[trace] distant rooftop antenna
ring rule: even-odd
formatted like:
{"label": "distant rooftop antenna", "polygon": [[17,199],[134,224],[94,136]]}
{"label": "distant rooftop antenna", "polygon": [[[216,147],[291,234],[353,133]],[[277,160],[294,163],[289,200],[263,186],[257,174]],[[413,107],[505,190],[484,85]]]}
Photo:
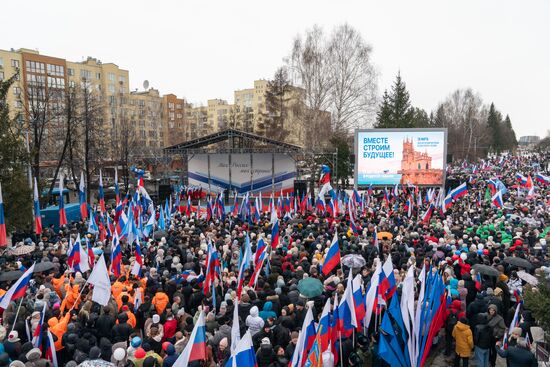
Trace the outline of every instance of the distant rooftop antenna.
{"label": "distant rooftop antenna", "polygon": [[144,90],[147,90],[149,87],[149,82],[148,80],[144,80],[143,85]]}

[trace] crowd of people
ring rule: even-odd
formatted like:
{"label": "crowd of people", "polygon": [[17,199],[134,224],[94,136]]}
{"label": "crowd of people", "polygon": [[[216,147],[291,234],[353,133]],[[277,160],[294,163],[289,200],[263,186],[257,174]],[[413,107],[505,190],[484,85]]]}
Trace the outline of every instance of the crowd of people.
{"label": "crowd of people", "polygon": [[[8,248],[0,258],[1,273],[27,269],[34,263],[52,262],[51,269],[34,273],[24,296],[11,301],[3,311],[0,329],[0,366],[53,366],[52,357],[47,350],[55,349],[57,366],[99,366],[172,367],[183,351],[201,313],[206,315],[206,359],[188,364],[192,366],[225,366],[232,353],[233,310],[237,306],[240,334],[250,331],[258,367],[287,367],[291,362],[307,312],[310,308],[317,322],[327,299],[344,295],[349,268],[340,264],[326,276],[320,269],[336,234],[341,255],[356,254],[364,258],[364,265],[352,268],[353,274],[360,274],[366,292],[377,263],[384,263],[389,256],[393,265],[398,298],[409,266],[414,267],[415,279],[426,266],[441,274],[444,280],[449,304],[443,326],[434,340],[449,358],[447,363],[466,366],[473,355],[478,367],[495,366],[498,356],[506,358],[510,367],[535,366],[537,362],[529,347],[534,341],[530,329],[538,323],[521,297],[527,288],[534,287],[524,273],[544,282],[549,274],[547,245],[550,238],[550,185],[535,182],[536,189],[526,188],[516,179],[516,173],[531,177],[548,164],[548,156],[533,155],[529,157],[498,157],[473,164],[460,163],[450,167],[448,174],[468,186],[468,194],[456,199],[446,211],[436,209],[427,221],[424,214],[431,204],[427,189],[406,185],[388,189],[376,188],[362,191],[352,219],[346,203],[354,199],[352,192],[338,194],[341,204],[337,213],[321,212],[313,203],[301,211],[294,205],[291,213],[281,213],[277,220],[279,239],[268,248],[268,256],[254,286],[248,286],[255,269],[250,265],[243,275],[245,285],[239,290],[239,270],[247,237],[255,253],[260,238],[268,245],[272,243],[273,214],[265,204],[257,220],[226,212],[223,218],[173,210],[168,228],[141,240],[142,264],[139,276],[134,275],[135,249],[122,240],[122,269],[118,277],[111,273],[111,298],[106,306],[92,301],[93,289],[87,282],[90,271],[82,273],[70,268],[67,262],[69,247],[79,235],[91,244],[96,261],[101,256],[110,264],[112,247],[110,238],[101,240],[89,232],[88,222],[71,223],[57,231],[50,227],[15,247],[27,246],[33,249],[25,253]],[[323,352],[323,365],[360,366],[388,366],[388,362],[379,356],[380,317],[373,315],[368,327],[359,327],[350,335],[340,335],[337,347]],[[205,290],[203,285],[210,242],[219,255],[220,268],[211,288]],[[300,291],[298,285],[305,278],[317,278],[324,286],[320,294],[308,298]],[[504,186],[502,206],[495,205],[487,194],[490,190],[488,181],[495,178]],[[17,278],[0,283],[3,296]],[[107,207],[108,215],[115,219],[115,208]],[[188,202],[183,191],[181,201]],[[55,344],[48,349],[48,339]]]}

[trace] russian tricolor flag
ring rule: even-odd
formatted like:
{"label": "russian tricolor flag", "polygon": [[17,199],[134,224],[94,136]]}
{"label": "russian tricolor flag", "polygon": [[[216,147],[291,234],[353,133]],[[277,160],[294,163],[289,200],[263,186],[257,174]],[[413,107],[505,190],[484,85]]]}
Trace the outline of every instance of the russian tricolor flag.
{"label": "russian tricolor flag", "polygon": [[537,182],[544,184],[550,185],[550,177],[548,176],[546,176],[540,173],[537,173],[535,176]]}
{"label": "russian tricolor flag", "polygon": [[140,239],[136,239],[135,242],[135,260],[131,273],[137,277],[141,276],[140,275],[141,269],[143,265],[143,259],[140,247],[139,240]]}
{"label": "russian tricolor flag", "polygon": [[98,197],[100,206],[100,210],[102,214],[103,213],[106,211],[105,206],[104,191],[103,187],[102,172],[100,168],[99,175],[99,193]]}
{"label": "russian tricolor flag", "polygon": [[88,212],[87,204],[86,199],[86,193],[84,179],[84,174],[81,170],[81,174],[79,186],[79,195],[80,211],[82,220],[84,220],[87,218]]}
{"label": "russian tricolor flag", "polygon": [[191,334],[188,342],[181,354],[178,358],[173,365],[173,367],[187,367],[190,362],[201,360],[206,360],[206,345],[205,318],[204,313],[202,310],[201,312]]}
{"label": "russian tricolor flag", "polygon": [[451,194],[452,198],[456,200],[457,199],[463,196],[467,195],[468,192],[467,185],[465,182],[463,183],[451,191]]}
{"label": "russian tricolor flag", "polygon": [[328,298],[325,304],[324,308],[320,317],[318,327],[320,331],[320,342],[322,351],[326,351],[328,347],[331,337],[330,339],[331,332],[330,334],[331,327],[330,323],[331,307],[331,300],[332,299]]}
{"label": "russian tricolor flag", "polygon": [[356,225],[351,208],[351,205],[348,205],[348,209],[350,224],[350,226],[352,230],[354,235],[357,235],[358,233],[358,228]]}
{"label": "russian tricolor flag", "polygon": [[499,190],[492,196],[491,200],[494,205],[498,208],[502,208],[503,204],[502,192]]}
{"label": "russian tricolor flag", "polygon": [[316,335],[316,331],[313,316],[312,309],[308,308],[298,339],[292,358],[291,362],[289,366],[294,367],[302,367],[306,361],[307,355],[313,344],[315,340]]}
{"label": "russian tricolor flag", "polygon": [[58,367],[57,359],[56,355],[55,344],[51,333],[48,329],[47,334],[46,347],[45,358],[53,363],[53,367]]}
{"label": "russian tricolor flag", "polygon": [[122,256],[120,244],[120,241],[117,233],[115,231],[115,234],[112,240],[111,247],[111,262],[110,266],[111,272],[116,276],[114,277],[119,277],[121,273],[121,264]]}
{"label": "russian tricolor flag", "polygon": [[42,349],[42,334],[44,325],[44,321],[46,310],[47,303],[45,303],[41,312],[40,320],[33,334],[32,343],[35,348],[40,348],[41,351]]}
{"label": "russian tricolor flag", "polygon": [[518,182],[519,182],[521,186],[525,186],[527,183],[527,179],[524,175],[520,173],[516,173],[516,178]]}
{"label": "russian tricolor flag", "polygon": [[68,224],[66,213],[64,206],[63,190],[63,177],[64,176],[60,175],[59,180],[59,223],[60,227],[61,227]]}
{"label": "russian tricolor flag", "polygon": [[384,300],[389,300],[392,296],[396,290],[396,282],[393,271],[394,270],[392,261],[391,256],[388,255],[388,257],[382,267],[382,271],[380,275],[380,281],[378,286],[379,290],[379,293]]}
{"label": "russian tricolor flag", "polygon": [[[39,198],[38,193],[38,189],[36,177],[34,179],[34,210],[35,228],[35,232],[37,235],[41,235],[43,230],[42,226],[41,215]],[[0,192],[0,196],[1,198],[1,194]]]}
{"label": "russian tricolor flag", "polygon": [[272,210],[271,219],[272,226],[271,237],[271,248],[274,249],[278,246],[279,242],[279,226],[277,214],[275,210]]}
{"label": "russian tricolor flag", "polygon": [[[354,303],[356,318],[356,320],[363,320],[366,314],[366,302],[365,298],[363,294],[362,285],[362,278],[360,274],[357,274],[353,280],[352,284],[353,288],[352,287]],[[358,321],[358,327],[360,326]]]}
{"label": "russian tricolor flag", "polygon": [[333,240],[325,257],[322,267],[321,271],[325,276],[329,274],[340,262],[341,257],[340,253],[338,237],[337,232],[335,232]]}
{"label": "russian tricolor flag", "polygon": [[10,288],[3,296],[0,301],[0,308],[5,309],[9,306],[10,302],[18,299],[24,296],[28,287],[34,271],[35,264],[33,264]]}
{"label": "russian tricolor flag", "polygon": [[351,335],[353,329],[358,327],[355,310],[353,293],[352,278],[352,269],[350,269],[348,277],[347,285],[344,292],[343,296],[338,307],[339,329],[343,334],[347,336]]}
{"label": "russian tricolor flag", "polygon": [[258,367],[258,366],[250,332],[251,331],[247,331],[243,337],[236,343],[235,349],[226,363],[224,367]]}

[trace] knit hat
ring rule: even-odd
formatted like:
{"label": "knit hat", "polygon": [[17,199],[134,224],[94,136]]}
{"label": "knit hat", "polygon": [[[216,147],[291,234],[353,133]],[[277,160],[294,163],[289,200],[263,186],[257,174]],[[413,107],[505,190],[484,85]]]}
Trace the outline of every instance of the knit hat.
{"label": "knit hat", "polygon": [[135,358],[140,359],[145,358],[145,356],[146,354],[144,349],[142,348],[138,348],[135,352],[134,354]]}
{"label": "knit hat", "polygon": [[270,345],[271,343],[270,344],[270,339],[266,337],[264,337],[261,341],[261,345]]}
{"label": "knit hat", "polygon": [[131,346],[134,348],[138,348],[141,344],[141,338],[136,336],[137,337],[132,338],[131,342]]}

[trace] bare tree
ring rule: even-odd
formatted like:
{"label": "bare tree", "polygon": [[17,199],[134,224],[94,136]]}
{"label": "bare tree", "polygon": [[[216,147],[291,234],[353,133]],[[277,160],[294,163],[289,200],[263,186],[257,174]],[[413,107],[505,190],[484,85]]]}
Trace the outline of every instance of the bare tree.
{"label": "bare tree", "polygon": [[438,124],[449,129],[449,140],[454,143],[449,145],[450,153],[459,158],[463,158],[472,159],[486,154],[490,140],[487,123],[488,107],[484,105],[481,96],[469,88],[464,90],[459,89],[452,93],[439,107],[436,114],[436,120]]}
{"label": "bare tree", "polygon": [[332,115],[332,124],[334,132],[339,135],[345,135],[355,128],[365,127],[373,118],[376,105],[377,77],[375,69],[371,61],[372,47],[367,44],[359,32],[348,24],[344,24],[335,28],[329,41],[328,48],[330,75],[332,86],[330,96]]}
{"label": "bare tree", "polygon": [[317,148],[321,146],[324,139],[323,130],[319,127],[320,121],[321,113],[329,108],[331,103],[330,96],[333,81],[330,69],[330,60],[327,48],[327,40],[321,27],[316,25],[306,32],[304,40],[299,34],[294,41],[290,57],[287,61],[294,83],[300,86],[304,89],[304,109],[300,115],[304,124],[307,139],[304,145],[309,148]]}
{"label": "bare tree", "polygon": [[46,84],[46,75],[36,75],[29,79],[26,83],[22,83],[21,95],[22,105],[24,109],[23,115],[27,120],[27,125],[32,139],[29,145],[32,169],[34,177],[40,177],[40,164],[44,159],[51,160],[58,157],[57,146],[57,134],[63,124],[61,120],[64,111],[64,88],[60,86]]}

